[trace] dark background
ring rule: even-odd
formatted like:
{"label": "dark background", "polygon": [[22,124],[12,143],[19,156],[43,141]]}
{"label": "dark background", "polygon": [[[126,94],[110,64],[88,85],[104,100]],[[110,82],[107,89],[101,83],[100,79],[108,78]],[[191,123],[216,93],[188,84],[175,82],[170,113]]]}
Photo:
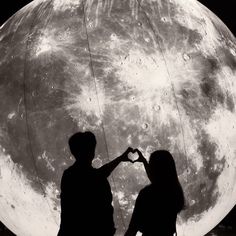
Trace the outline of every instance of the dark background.
{"label": "dark background", "polygon": [[[236,0],[198,0],[206,6],[218,16],[228,27],[235,36],[236,34]],[[234,208],[224,220],[210,233],[207,235],[222,236],[231,236],[236,235],[236,208]],[[11,16],[17,11],[30,2],[30,0],[1,0],[0,5],[0,26]],[[9,231],[8,231],[0,222],[0,236],[15,236]]]}

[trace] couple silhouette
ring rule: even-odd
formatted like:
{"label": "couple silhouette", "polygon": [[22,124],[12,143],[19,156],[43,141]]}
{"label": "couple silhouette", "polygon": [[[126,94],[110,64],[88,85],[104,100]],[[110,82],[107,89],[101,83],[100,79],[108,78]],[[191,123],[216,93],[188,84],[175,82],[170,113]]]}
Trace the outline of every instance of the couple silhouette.
{"label": "couple silhouette", "polygon": [[[122,162],[143,162],[147,175],[150,180],[151,184],[143,188],[137,197],[134,209],[129,226],[124,236],[135,236],[139,230],[143,236],[172,236],[176,234],[176,222],[177,214],[184,208],[184,197],[182,188],[179,182],[173,157],[168,151],[163,150],[159,150],[152,153],[148,163],[139,150],[129,147],[124,153],[108,163],[97,169],[92,167],[92,162],[95,156],[96,140],[95,135],[90,132],[78,132],[71,136],[69,140],[70,151],[76,160],[74,164],[64,171],[61,182],[61,222],[58,236],[113,236],[116,230],[113,219],[112,194],[110,185],[107,179],[114,169]],[[134,153],[138,153],[138,159],[134,161],[130,160],[128,156],[130,152]]]}

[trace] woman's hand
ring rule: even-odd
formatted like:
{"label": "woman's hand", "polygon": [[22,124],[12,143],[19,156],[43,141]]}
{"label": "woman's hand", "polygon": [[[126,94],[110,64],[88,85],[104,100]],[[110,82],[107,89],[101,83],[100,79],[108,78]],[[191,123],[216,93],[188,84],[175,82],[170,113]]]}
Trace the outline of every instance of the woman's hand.
{"label": "woman's hand", "polygon": [[135,162],[139,162],[146,163],[147,161],[139,149],[134,149],[134,152],[138,153],[138,157],[139,156],[137,160],[135,160]]}

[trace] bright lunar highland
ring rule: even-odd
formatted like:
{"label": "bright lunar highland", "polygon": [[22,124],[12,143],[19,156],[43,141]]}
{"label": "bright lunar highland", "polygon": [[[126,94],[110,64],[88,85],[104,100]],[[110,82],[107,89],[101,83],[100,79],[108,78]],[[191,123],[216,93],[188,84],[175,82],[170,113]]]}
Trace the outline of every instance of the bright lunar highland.
{"label": "bright lunar highland", "polygon": [[[35,0],[11,17],[0,29],[0,205],[0,220],[18,236],[56,236],[60,221],[60,183],[63,171],[74,162],[68,147],[68,139],[74,132],[89,130],[95,133],[98,142],[94,164],[97,167],[120,155],[129,146],[140,149],[147,158],[151,152],[157,149],[167,149],[173,154],[186,200],[186,208],[178,217],[178,236],[200,236],[205,234],[215,226],[234,206],[236,197],[236,40],[223,23],[205,7],[194,0]],[[116,235],[123,235],[128,226],[135,200],[140,189],[149,183],[141,163],[126,163],[120,165],[109,180],[112,187],[114,202],[114,215],[117,231]]]}

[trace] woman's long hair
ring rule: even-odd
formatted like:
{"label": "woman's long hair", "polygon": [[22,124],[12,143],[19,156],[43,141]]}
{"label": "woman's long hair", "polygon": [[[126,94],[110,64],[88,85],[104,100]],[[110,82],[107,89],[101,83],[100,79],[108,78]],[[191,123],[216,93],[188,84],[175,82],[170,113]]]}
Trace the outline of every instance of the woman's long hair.
{"label": "woman's long hair", "polygon": [[169,195],[173,195],[177,204],[176,206],[177,208],[177,212],[180,212],[184,207],[184,196],[182,188],[177,175],[176,167],[174,159],[170,153],[169,151],[163,150],[157,150],[152,153],[150,157],[149,164],[149,171],[148,175],[151,182],[153,184],[158,186],[158,188],[162,188],[163,191],[167,191]]}

